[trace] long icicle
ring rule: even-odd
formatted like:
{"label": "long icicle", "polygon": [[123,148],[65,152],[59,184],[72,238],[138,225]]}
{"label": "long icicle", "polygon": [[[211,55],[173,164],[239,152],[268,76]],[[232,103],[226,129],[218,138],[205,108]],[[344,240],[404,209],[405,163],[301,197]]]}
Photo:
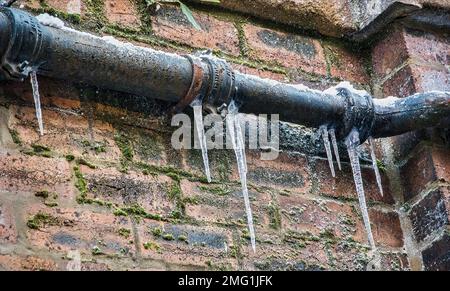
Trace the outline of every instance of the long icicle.
{"label": "long icicle", "polygon": [[200,100],[196,100],[192,102],[191,107],[193,108],[194,114],[194,119],[199,142],[201,149],[204,166],[205,174],[209,183],[211,183],[211,177],[209,165],[209,161],[207,149],[207,145],[203,121],[203,115],[202,113],[203,109],[202,104]]}
{"label": "long icicle", "polygon": [[328,134],[327,126],[321,126],[319,129],[321,133],[323,139],[329,165],[332,175],[334,178],[336,176],[334,167],[332,154],[331,150],[331,146]]}
{"label": "long icicle", "polygon": [[39,88],[36,71],[32,71],[30,74],[30,80],[32,87],[33,95],[35,106],[36,115],[38,123],[40,135],[43,136],[44,132],[43,124],[42,113],[40,98]]}
{"label": "long icicle", "polygon": [[246,160],[244,156],[245,154],[244,144],[243,140],[242,131],[240,131],[240,123],[238,114],[238,110],[233,100],[228,107],[228,113],[226,118],[226,122],[233,148],[235,152],[242,189],[244,200],[247,219],[248,226],[252,248],[254,253],[256,250],[256,243],[252,212],[251,207],[248,190],[247,183],[247,169]]}
{"label": "long icicle", "polygon": [[384,196],[380,172],[377,163],[377,159],[375,154],[374,145],[374,141],[372,137],[369,137],[368,141],[369,143],[371,155],[372,162],[372,166],[375,173],[377,183],[381,196]]}
{"label": "long icicle", "polygon": [[340,171],[342,170],[340,158],[338,146],[336,136],[334,127],[329,130],[329,136],[330,134],[332,144],[334,151],[337,163],[338,163],[338,167]]}
{"label": "long icicle", "polygon": [[376,246],[374,240],[371,228],[366,201],[360,165],[359,158],[357,151],[357,147],[358,147],[360,143],[359,134],[357,130],[353,129],[347,138],[346,141],[347,148],[352,168],[356,190],[357,190],[358,198],[362,215],[370,246],[371,246],[372,250],[376,250]]}

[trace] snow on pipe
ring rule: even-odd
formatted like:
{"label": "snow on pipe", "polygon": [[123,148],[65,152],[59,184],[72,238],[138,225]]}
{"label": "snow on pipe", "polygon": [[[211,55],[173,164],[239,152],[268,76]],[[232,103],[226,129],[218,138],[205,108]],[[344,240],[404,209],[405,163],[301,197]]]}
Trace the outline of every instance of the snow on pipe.
{"label": "snow on pipe", "polygon": [[367,92],[355,90],[350,86],[344,84],[322,92],[299,86],[289,85],[236,72],[223,60],[210,56],[180,56],[120,42],[111,37],[99,37],[65,27],[62,21],[41,17],[40,21],[35,17],[21,10],[9,8],[0,8],[0,54],[1,58],[0,79],[25,80],[33,70],[44,76],[81,82],[99,87],[177,103],[175,111],[181,111],[199,96],[203,96],[204,103],[218,107],[229,104],[233,95],[241,113],[280,114],[280,120],[318,128],[324,124],[333,129],[338,139],[342,140],[346,138],[353,128],[358,129],[361,144],[370,137],[376,138],[396,135],[413,130],[435,126],[450,127],[450,92],[432,92],[417,94],[407,98],[373,99]]}

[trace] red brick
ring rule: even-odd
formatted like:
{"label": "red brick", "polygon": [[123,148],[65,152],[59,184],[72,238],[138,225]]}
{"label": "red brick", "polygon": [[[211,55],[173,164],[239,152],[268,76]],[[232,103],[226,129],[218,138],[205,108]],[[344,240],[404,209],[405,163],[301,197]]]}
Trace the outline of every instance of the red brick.
{"label": "red brick", "polygon": [[450,223],[449,216],[450,218],[450,187],[442,187],[431,192],[419,202],[413,206],[409,215],[412,225],[413,232],[416,240],[420,242],[423,241],[432,235],[447,227]]}
{"label": "red brick", "polygon": [[[194,183],[183,180],[181,185],[184,195],[189,198],[194,199],[195,203],[187,203],[186,208],[186,215],[199,221],[207,222],[226,225],[233,224],[244,226],[246,225],[246,215],[243,202],[242,191],[239,186],[226,186],[224,189],[225,193],[229,191],[229,193],[222,196],[213,191],[209,192],[202,187],[213,189],[218,186],[209,186],[204,184]],[[269,219],[266,207],[271,202],[270,193],[266,192],[260,192],[250,188],[249,192],[254,220],[256,228],[268,228],[269,224]]]}
{"label": "red brick", "polygon": [[373,48],[372,55],[372,63],[375,76],[379,80],[390,74],[397,68],[401,66],[404,62],[408,60],[409,54],[408,56],[407,46],[404,37],[403,29],[396,26],[390,31],[388,35]]}
{"label": "red brick", "polygon": [[238,31],[231,22],[225,22],[205,13],[193,12],[193,15],[197,22],[202,28],[202,30],[196,30],[186,18],[179,8],[163,5],[152,19],[152,26],[154,33],[158,36],[185,44],[198,48],[206,48],[220,50],[235,56],[239,56],[240,52],[239,47]]}
{"label": "red brick", "polygon": [[407,97],[413,94],[417,91],[416,83],[412,74],[412,70],[410,66],[405,66],[407,67],[402,68],[385,82],[382,85],[382,90],[384,97],[392,96],[399,97]]}
{"label": "red brick", "polygon": [[55,158],[51,159],[47,158],[17,154],[18,155],[4,155],[0,156],[0,167],[3,171],[0,175],[0,190],[16,192],[17,191],[29,192],[39,191],[45,189],[51,190],[52,189],[57,190],[62,195],[70,195],[66,192],[70,191],[67,185],[71,178],[71,174],[68,163],[64,160]]}
{"label": "red brick", "polygon": [[386,246],[399,248],[403,247],[403,232],[401,228],[399,217],[397,213],[392,211],[382,211],[372,208],[369,212],[374,239],[377,245],[381,245]]}
{"label": "red brick", "polygon": [[105,11],[107,19],[112,23],[136,28],[140,26],[141,24],[139,17],[139,13],[136,8],[134,1],[126,0],[107,0],[103,3],[105,3]]}
{"label": "red brick", "polygon": [[75,14],[81,14],[82,10],[82,6],[84,6],[84,3],[80,0],[46,0],[45,3],[49,6],[55,9],[66,13]]}
{"label": "red brick", "polygon": [[148,213],[154,214],[158,214],[164,217],[168,216],[171,212],[176,209],[175,205],[175,201],[171,200],[168,193],[173,182],[172,179],[166,176],[158,176],[146,175],[134,171],[130,171],[126,174],[120,172],[115,168],[91,169],[85,166],[81,166],[80,169],[86,182],[87,180],[88,197],[110,202],[120,205],[129,204],[138,204],[144,208]]}
{"label": "red brick", "polygon": [[423,147],[411,158],[410,158],[406,164],[401,167],[401,175],[403,178],[403,184],[405,188],[405,202],[410,200],[428,187],[432,183],[439,180],[450,181],[450,173],[447,166],[450,164],[450,156],[447,149]]}
{"label": "red brick", "polygon": [[[188,266],[194,269],[206,269],[209,261],[216,266],[222,266],[228,269],[237,269],[237,260],[229,256],[226,250],[233,244],[231,231],[217,227],[201,226],[177,225],[150,222],[140,225],[138,229],[141,242],[140,249],[143,258],[157,260],[161,260],[169,264]],[[161,236],[155,236],[151,231],[158,227],[165,234],[173,235],[174,240],[169,240],[165,239]],[[145,249],[143,244],[147,242],[153,242],[159,246],[159,250]],[[180,236],[185,236],[187,241],[178,240]]]}
{"label": "red brick", "polygon": [[251,57],[255,59],[262,60],[268,62],[278,63],[288,68],[299,69],[308,73],[313,73],[321,75],[326,75],[326,63],[323,49],[319,41],[311,38],[288,34],[272,30],[262,28],[249,24],[245,24],[244,30],[251,52]]}
{"label": "red brick", "polygon": [[35,256],[28,256],[24,257],[13,255],[0,255],[0,270],[17,271],[26,271],[24,270],[33,271],[54,271],[58,269],[58,266],[56,262],[52,260],[47,258],[43,258]]}
{"label": "red brick", "polygon": [[0,201],[0,242],[7,243],[15,243],[17,240],[17,231],[11,205],[10,205],[6,203],[1,203]]}
{"label": "red brick", "polygon": [[325,50],[329,65],[331,77],[353,82],[364,84],[370,83],[370,79],[364,66],[364,62],[362,58],[353,52],[346,48],[342,46],[332,45],[325,45]]}
{"label": "red brick", "polygon": [[[317,183],[316,181],[317,187],[314,188],[314,193],[325,196],[340,199],[352,199],[357,201],[358,197],[354,183],[351,167],[347,164],[343,164],[343,171],[336,171],[336,178],[332,178],[327,160],[321,159],[315,159],[312,171],[316,173]],[[392,195],[389,185],[389,179],[387,175],[381,172],[384,196],[380,194],[373,169],[370,167],[362,167],[362,175],[366,197],[368,201],[381,202],[392,205],[395,202]],[[337,170],[337,165],[334,166]]]}
{"label": "red brick", "polygon": [[450,42],[447,36],[430,32],[424,32],[424,31],[406,28],[404,32],[404,38],[406,43],[409,56],[419,63],[438,64],[445,66],[450,64],[449,53],[450,55]]}
{"label": "red brick", "polygon": [[134,244],[129,242],[134,240],[133,235],[128,238],[120,236],[118,232],[120,228],[132,229],[131,223],[128,217],[117,216],[113,215],[109,209],[107,213],[96,213],[88,208],[81,209],[65,208],[46,208],[40,204],[38,205],[31,205],[26,208],[24,221],[26,221],[38,212],[43,212],[57,219],[57,225],[47,225],[41,226],[39,230],[27,229],[26,236],[31,245],[47,250],[53,253],[66,254],[72,250],[77,250],[81,252],[82,257],[96,257],[92,252],[96,246],[100,251],[106,255],[125,257],[131,257],[136,255]]}
{"label": "red brick", "polygon": [[[302,156],[285,153],[281,153],[276,160],[270,161],[261,160],[259,151],[247,151],[247,162],[248,172],[247,176],[249,183],[258,186],[265,186],[280,190],[286,190],[298,193],[305,193],[309,192],[311,185],[311,179],[308,170],[308,166],[307,159]],[[236,167],[233,170],[232,179],[238,181],[239,177]]]}

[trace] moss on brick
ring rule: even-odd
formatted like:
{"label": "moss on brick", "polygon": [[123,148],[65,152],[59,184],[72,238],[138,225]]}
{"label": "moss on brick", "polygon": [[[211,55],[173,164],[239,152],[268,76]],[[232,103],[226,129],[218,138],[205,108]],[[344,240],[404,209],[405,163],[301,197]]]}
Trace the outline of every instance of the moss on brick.
{"label": "moss on brick", "polygon": [[50,226],[58,225],[60,224],[59,219],[49,214],[42,212],[38,212],[38,213],[31,217],[27,220],[27,226],[31,229],[37,230],[41,228],[42,227],[49,225]]}
{"label": "moss on brick", "polygon": [[9,132],[14,143],[20,146],[22,145],[22,142],[19,134],[16,130],[12,129],[9,129]]}
{"label": "moss on brick", "polygon": [[269,217],[270,221],[270,227],[277,230],[281,228],[281,215],[279,207],[274,202],[270,202],[270,203],[267,208],[268,208]]}
{"label": "moss on brick", "polygon": [[143,245],[144,249],[149,250],[156,251],[160,251],[161,248],[157,243],[153,242],[147,242],[143,243]]}
{"label": "moss on brick", "polygon": [[120,228],[118,231],[118,234],[123,237],[125,238],[129,238],[131,234],[131,231],[128,229],[124,228]]}

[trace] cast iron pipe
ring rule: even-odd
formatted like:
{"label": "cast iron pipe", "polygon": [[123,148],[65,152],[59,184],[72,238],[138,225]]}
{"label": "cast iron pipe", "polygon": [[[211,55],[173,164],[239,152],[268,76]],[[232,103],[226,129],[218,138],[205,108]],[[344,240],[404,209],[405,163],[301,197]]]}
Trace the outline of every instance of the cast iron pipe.
{"label": "cast iron pipe", "polygon": [[181,111],[195,99],[201,97],[205,105],[217,108],[230,103],[233,98],[238,104],[240,112],[259,114],[280,114],[281,120],[313,127],[324,125],[335,127],[338,137],[343,138],[354,128],[358,129],[362,142],[370,136],[377,137],[391,136],[418,129],[435,126],[450,127],[450,93],[433,92],[415,95],[386,105],[386,102],[374,99],[367,94],[360,94],[344,88],[338,89],[339,94],[333,95],[318,91],[304,89],[236,72],[224,61],[208,55],[190,56],[180,56],[120,43],[112,38],[101,38],[67,28],[44,26],[34,17],[24,11],[8,8],[0,8],[0,54],[1,58],[0,79],[10,79],[23,80],[33,71],[45,76],[79,82],[114,90],[177,103],[174,111]]}

